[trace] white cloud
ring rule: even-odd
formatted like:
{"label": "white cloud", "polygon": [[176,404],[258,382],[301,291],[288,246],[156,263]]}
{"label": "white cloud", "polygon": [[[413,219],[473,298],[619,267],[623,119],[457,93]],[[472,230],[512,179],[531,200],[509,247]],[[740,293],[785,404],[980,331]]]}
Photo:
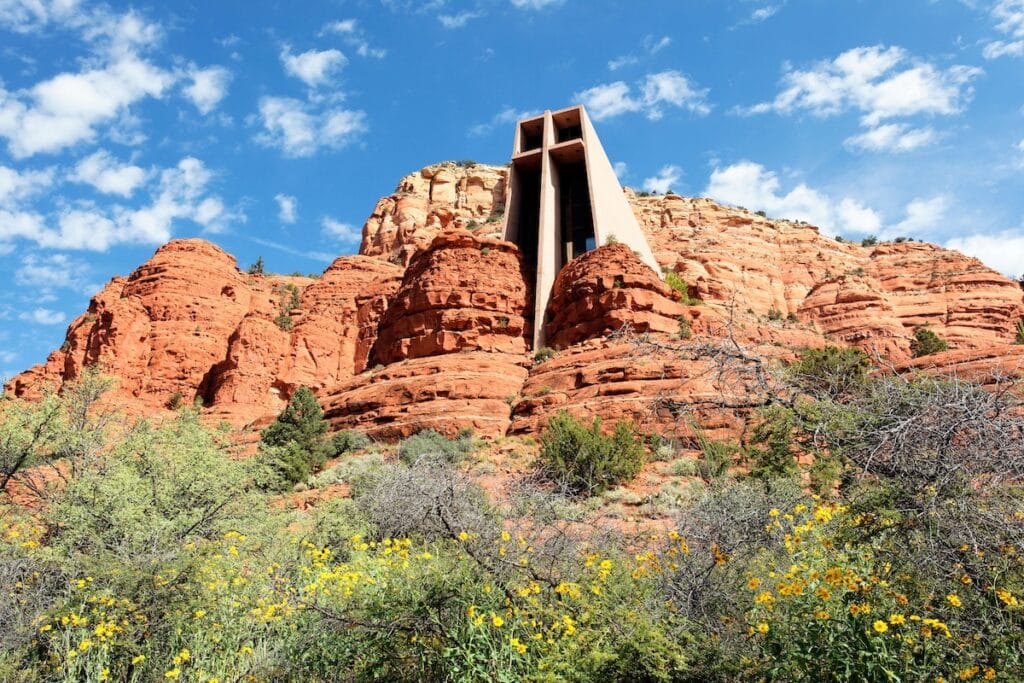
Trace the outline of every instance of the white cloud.
{"label": "white cloud", "polygon": [[107,66],[76,73],[63,73],[19,93],[11,93],[0,87],[0,137],[7,139],[9,152],[16,158],[28,157],[41,152],[55,152],[79,142],[94,140],[99,126],[114,121],[136,102],[146,97],[160,98],[174,80],[171,74],[133,55],[125,55]]}
{"label": "white cloud", "polygon": [[135,165],[120,163],[104,150],[100,150],[79,161],[70,177],[72,181],[89,184],[101,192],[128,197],[140,186],[145,182],[147,174],[145,170]]}
{"label": "white cloud", "polygon": [[996,29],[1007,36],[1009,40],[996,40],[988,42],[983,49],[983,56],[988,59],[994,59],[1004,56],[1024,56],[1024,0],[997,0],[992,7],[991,14],[996,23]]}
{"label": "white cloud", "polygon": [[528,9],[537,10],[561,4],[565,0],[511,0],[512,5],[521,9]]}
{"label": "white cloud", "polygon": [[349,244],[359,243],[362,238],[361,230],[349,223],[341,222],[329,217],[324,217],[321,223],[324,233],[342,243]]}
{"label": "white cloud", "polygon": [[671,45],[672,39],[668,36],[663,36],[659,38],[652,36],[646,36],[643,43],[644,48],[652,55],[657,53]]}
{"label": "white cloud", "polygon": [[976,234],[950,239],[944,246],[978,258],[990,267],[1010,277],[1016,277],[1024,274],[1024,232],[1010,230],[989,234]]}
{"label": "white cloud", "polygon": [[662,167],[656,176],[647,178],[643,181],[643,189],[649,192],[664,193],[670,190],[672,186],[677,184],[682,174],[682,169],[674,165],[667,165]]}
{"label": "white cloud", "polygon": [[627,176],[628,172],[628,167],[627,163],[621,161],[613,163],[613,170],[617,177],[620,182]]}
{"label": "white cloud", "polygon": [[280,58],[288,74],[304,82],[307,86],[314,88],[329,82],[336,71],[343,67],[348,61],[344,54],[336,49],[331,49],[319,51],[314,49],[295,55],[291,55],[289,46],[285,45],[280,54]]}
{"label": "white cloud", "polygon": [[466,11],[451,15],[445,14],[441,14],[437,17],[443,28],[448,29],[454,29],[461,28],[473,20],[484,16],[483,11]]}
{"label": "white cloud", "polygon": [[212,111],[227,93],[228,85],[231,79],[231,72],[224,67],[216,66],[200,69],[192,65],[187,73],[192,82],[184,88],[184,93],[193,103],[201,114],[205,115]]}
{"label": "white cloud", "polygon": [[91,270],[87,263],[71,258],[64,254],[54,254],[42,257],[32,254],[23,257],[21,265],[15,273],[15,282],[20,285],[38,289],[40,294],[46,295],[56,289],[69,289],[92,295],[99,287],[90,280]]}
{"label": "white cloud", "polygon": [[360,134],[367,130],[364,112],[340,109],[330,109],[322,113],[311,110],[308,104],[292,98],[264,97],[259,101],[259,114],[265,131],[256,138],[263,144],[281,149],[286,156],[293,157],[311,156],[321,148],[340,148],[350,143]]}
{"label": "white cloud", "polygon": [[384,58],[387,54],[387,49],[372,47],[359,27],[356,19],[350,18],[329,23],[322,29],[321,33],[330,32],[341,35],[347,44],[355,48],[357,54],[361,57],[370,57],[378,59]]}
{"label": "white cloud", "polygon": [[40,307],[28,312],[20,314],[20,319],[37,324],[44,325],[58,325],[65,321],[66,317],[64,313]]}
{"label": "white cloud", "polygon": [[278,217],[281,222],[289,224],[294,224],[297,219],[297,201],[296,197],[278,193],[274,198],[278,205]]}
{"label": "white cloud", "polygon": [[928,145],[937,139],[938,135],[932,127],[912,128],[906,123],[891,123],[877,126],[861,134],[847,138],[844,143],[848,148],[875,151],[906,152]]}
{"label": "white cloud", "polygon": [[519,111],[510,107],[506,107],[493,116],[488,122],[476,124],[470,127],[469,134],[476,137],[487,135],[497,128],[502,127],[509,126],[520,120],[534,115],[537,112],[523,111]]}
{"label": "white cloud", "polygon": [[874,210],[851,198],[843,198],[835,208],[835,224],[839,230],[844,230],[864,234],[878,234],[882,228],[882,220],[880,215]]}
{"label": "white cloud", "polygon": [[208,232],[220,232],[232,221],[244,221],[245,217],[226,208],[219,197],[208,194],[206,189],[213,175],[198,158],[186,157],[176,166],[162,170],[149,203],[140,207],[132,208],[116,204],[102,208],[90,202],[81,202],[61,208],[54,217],[55,227],[49,226],[46,217],[34,212],[0,210],[0,244],[7,244],[17,239],[29,240],[45,248],[104,251],[115,245],[124,243],[145,244],[160,244],[170,239],[174,222],[178,220],[190,220],[200,225]]}
{"label": "white cloud", "polygon": [[634,55],[623,55],[608,61],[607,66],[610,71],[616,71],[627,66],[631,66],[640,62],[639,58]]}
{"label": "white cloud", "polygon": [[0,207],[12,206],[18,202],[27,198],[50,186],[53,181],[53,171],[49,169],[38,171],[27,170],[19,172],[15,169],[0,165]]}
{"label": "white cloud", "polygon": [[764,21],[773,16],[781,9],[781,5],[769,5],[755,9],[753,12],[752,11],[749,21],[755,23]]}
{"label": "white cloud", "polygon": [[687,109],[697,115],[707,115],[711,110],[706,101],[707,90],[695,89],[684,75],[677,71],[669,70],[648,75],[638,85],[641,96],[633,97],[631,86],[622,81],[599,85],[574,94],[573,99],[584,104],[593,119],[602,120],[633,112],[643,112],[651,121],[662,118],[664,105]]}
{"label": "white cloud", "polygon": [[3,363],[5,365],[9,365],[13,363],[19,356],[14,352],[8,351],[0,351],[0,363]]}
{"label": "white cloud", "polygon": [[906,206],[906,217],[899,223],[893,226],[886,236],[902,236],[915,234],[937,227],[945,216],[950,204],[948,197],[940,195],[929,199],[916,198]]}
{"label": "white cloud", "polygon": [[[668,36],[663,36],[659,38],[653,35],[646,35],[642,42],[642,48],[647,56],[652,56],[671,45],[672,39]],[[624,67],[637,64],[642,60],[633,54],[626,54],[608,61],[607,66],[610,71],[616,71]]]}
{"label": "white cloud", "polygon": [[869,131],[852,139],[853,145],[868,148],[886,138],[897,146],[886,149],[903,151],[898,144],[925,145],[928,129],[919,129],[903,134],[879,126],[884,122],[897,118],[921,115],[952,115],[961,112],[974,93],[969,83],[983,73],[982,69],[959,65],[943,69],[929,63],[911,58],[902,47],[871,46],[855,48],[841,54],[832,61],[819,62],[810,70],[791,70],[782,78],[783,88],[773,101],[758,104],[746,109],[743,113],[754,114],[774,111],[784,115],[803,110],[821,118],[853,110],[861,113],[860,124]]}

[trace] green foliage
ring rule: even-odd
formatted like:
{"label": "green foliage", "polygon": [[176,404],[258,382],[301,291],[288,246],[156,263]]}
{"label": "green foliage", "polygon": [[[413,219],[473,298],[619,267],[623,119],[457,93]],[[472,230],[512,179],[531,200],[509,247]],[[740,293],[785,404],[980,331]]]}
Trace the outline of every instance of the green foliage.
{"label": "green foliage", "polygon": [[1016,328],[1015,344],[1024,344],[1024,320],[1022,320],[1017,322]]}
{"label": "green foliage", "polygon": [[767,216],[766,212],[762,210],[759,210],[755,212],[755,214],[761,217],[767,217]]}
{"label": "green foliage", "polygon": [[248,268],[247,273],[250,275],[264,275],[264,261],[262,256],[258,256],[256,261]]}
{"label": "green foliage", "polygon": [[455,162],[456,166],[464,168],[468,168],[477,165],[477,162],[471,159],[463,159]]}
{"label": "green foliage", "polygon": [[613,234],[609,234],[606,238],[605,245],[614,245],[619,243],[618,237]]}
{"label": "green foliage", "polygon": [[611,437],[602,434],[600,417],[595,417],[590,427],[563,411],[550,419],[541,439],[540,465],[545,475],[571,494],[588,496],[598,494],[623,481],[628,481],[637,475],[645,460],[644,446],[632,424],[622,421],[617,423]]}
{"label": "green foliage", "polygon": [[680,295],[680,302],[684,305],[697,305],[701,303],[700,299],[690,296],[689,292],[689,288],[686,282],[674,271],[669,270],[665,272],[665,282]]}
{"label": "green foliage", "polygon": [[535,363],[543,363],[551,359],[557,355],[557,351],[555,349],[548,347],[542,347],[536,351],[534,355],[534,359]]}
{"label": "green foliage", "polygon": [[680,339],[685,340],[692,338],[693,334],[691,324],[689,320],[686,316],[681,316],[677,319],[678,325],[678,334]]}
{"label": "green foliage", "polygon": [[183,401],[183,397],[180,391],[177,391],[172,394],[165,403],[165,406],[170,410],[176,410],[181,407]]}
{"label": "green foliage", "polygon": [[768,320],[776,322],[783,320],[783,315],[781,311],[777,309],[774,306],[768,310],[767,316]]}
{"label": "green foliage", "polygon": [[294,327],[294,320],[290,315],[283,313],[274,318],[274,323],[283,331],[291,331]]}
{"label": "green foliage", "polygon": [[914,340],[911,341],[911,349],[912,353],[915,358],[921,357],[938,353],[948,350],[948,344],[935,333],[926,326],[921,326],[916,329],[914,335]]}
{"label": "green foliage", "polygon": [[751,443],[746,454],[751,466],[750,475],[756,478],[768,479],[792,476],[797,472],[796,454],[793,441],[793,434],[798,425],[798,418],[793,410],[784,406],[774,405],[761,410],[760,418],[752,434]]}
{"label": "green foliage", "polygon": [[843,348],[832,346],[827,346],[820,349],[808,349],[802,352],[799,360],[788,368],[788,375],[791,381],[803,391],[817,398],[826,398],[837,399],[859,390],[864,386],[871,368],[870,360],[864,352],[855,348]]}
{"label": "green foliage", "polygon": [[876,246],[879,241],[876,236],[872,235],[865,238],[861,241],[861,247],[867,247]]}
{"label": "green foliage", "polygon": [[354,430],[343,430],[334,434],[331,440],[331,451],[334,456],[338,456],[366,448],[372,444],[368,436],[362,432]]}
{"label": "green foliage", "polygon": [[312,473],[319,470],[330,456],[334,454],[334,444],[327,438],[328,424],[323,418],[323,412],[313,392],[306,387],[300,387],[274,422],[261,432],[261,456],[276,477],[276,481],[268,482],[269,487],[275,488],[306,481]]}
{"label": "green foliage", "polygon": [[452,464],[460,462],[470,453],[477,449],[471,433],[461,433],[454,439],[449,439],[432,429],[427,429],[411,436],[402,441],[398,448],[398,457],[401,462],[410,465],[425,457],[435,457]]}

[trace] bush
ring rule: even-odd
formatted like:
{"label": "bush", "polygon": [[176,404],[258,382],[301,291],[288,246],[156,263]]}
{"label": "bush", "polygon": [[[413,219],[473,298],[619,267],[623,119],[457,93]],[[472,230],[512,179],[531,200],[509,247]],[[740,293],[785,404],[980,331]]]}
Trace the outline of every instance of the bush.
{"label": "bush", "polygon": [[797,470],[796,452],[793,435],[798,425],[797,417],[793,410],[784,406],[775,405],[762,409],[759,421],[752,432],[751,443],[746,454],[751,464],[751,477],[766,479],[784,478],[796,474]]}
{"label": "bush", "polygon": [[783,320],[783,315],[781,311],[777,309],[774,306],[768,310],[767,316],[768,320],[776,322]]}
{"label": "bush", "polygon": [[863,388],[871,368],[870,360],[864,352],[855,348],[843,348],[832,346],[827,346],[820,349],[809,349],[804,351],[797,362],[790,366],[788,370],[789,379],[801,390],[817,398],[839,399]]}
{"label": "bush", "polygon": [[173,411],[179,409],[183,403],[183,396],[180,391],[176,391],[169,397],[165,403],[166,408]]}
{"label": "bush", "polygon": [[362,432],[354,430],[343,430],[334,434],[331,440],[331,450],[334,456],[338,456],[368,447],[371,443],[370,439]]}
{"label": "bush", "polygon": [[678,320],[678,334],[680,339],[685,340],[692,338],[693,335],[692,328],[690,321],[686,316],[679,316]]}
{"label": "bush", "polygon": [[916,328],[914,335],[914,340],[911,341],[911,350],[914,357],[917,358],[942,352],[948,350],[948,344],[935,333],[926,326]]}
{"label": "bush", "polygon": [[534,357],[534,361],[537,363],[544,363],[557,355],[557,351],[555,349],[548,347],[542,347],[535,352]]}
{"label": "bush", "polygon": [[865,238],[861,241],[861,247],[867,247],[876,246],[879,241],[877,237],[873,235]]}
{"label": "bush", "polygon": [[645,455],[643,444],[632,424],[622,421],[618,422],[611,437],[602,434],[600,417],[595,417],[589,428],[563,410],[548,421],[547,428],[541,437],[540,464],[544,475],[572,495],[588,496],[598,494],[619,483],[634,478],[644,463]]}
{"label": "bush", "polygon": [[313,392],[306,387],[300,387],[274,422],[261,432],[261,455],[263,460],[277,476],[279,482],[268,482],[269,486],[275,488],[306,481],[314,472],[318,471],[334,452],[334,446],[326,436],[329,426],[323,418],[323,412]]}
{"label": "bush", "polygon": [[424,457],[435,457],[452,464],[460,462],[476,448],[471,433],[463,433],[451,440],[432,429],[427,429],[411,436],[401,442],[398,448],[398,456],[400,461],[408,465],[412,465]]}
{"label": "bush", "polygon": [[1024,344],[1024,320],[1022,320],[1017,323],[1016,329],[1015,344]]}
{"label": "bush", "polygon": [[250,275],[264,275],[264,262],[262,256],[258,256],[256,261],[248,268],[247,273]]}
{"label": "bush", "polygon": [[690,297],[689,292],[689,288],[686,282],[674,271],[667,271],[665,274],[665,282],[680,295],[680,302],[684,305],[696,305],[701,303],[699,299]]}

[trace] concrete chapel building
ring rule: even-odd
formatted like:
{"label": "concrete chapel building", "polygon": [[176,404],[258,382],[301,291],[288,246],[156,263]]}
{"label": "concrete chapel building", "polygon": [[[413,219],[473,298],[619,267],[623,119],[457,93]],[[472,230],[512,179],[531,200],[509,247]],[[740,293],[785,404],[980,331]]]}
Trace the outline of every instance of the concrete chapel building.
{"label": "concrete chapel building", "polygon": [[518,245],[523,255],[528,274],[533,276],[535,297],[533,347],[538,348],[544,344],[544,319],[556,274],[569,261],[599,246],[615,240],[633,249],[657,274],[660,269],[628,203],[612,166],[582,105],[518,121],[516,126],[502,238]]}

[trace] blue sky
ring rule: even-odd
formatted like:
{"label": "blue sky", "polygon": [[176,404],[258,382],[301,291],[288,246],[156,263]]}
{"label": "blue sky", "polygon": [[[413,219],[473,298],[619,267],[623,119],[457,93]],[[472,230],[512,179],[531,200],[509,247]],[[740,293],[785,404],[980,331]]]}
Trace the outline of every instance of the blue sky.
{"label": "blue sky", "polygon": [[235,255],[243,268],[262,255],[273,272],[320,271],[335,256],[357,251],[360,227],[376,201],[409,172],[447,158],[504,163],[510,152],[513,120],[525,113],[584,102],[625,185],[699,195],[821,225],[828,234],[916,237],[961,249],[1010,274],[1024,273],[1024,0],[344,0],[302,3],[242,1],[100,4],[79,0],[0,0],[0,378],[24,369],[61,344],[66,325],[112,275],[128,273],[171,237],[205,236]]}

